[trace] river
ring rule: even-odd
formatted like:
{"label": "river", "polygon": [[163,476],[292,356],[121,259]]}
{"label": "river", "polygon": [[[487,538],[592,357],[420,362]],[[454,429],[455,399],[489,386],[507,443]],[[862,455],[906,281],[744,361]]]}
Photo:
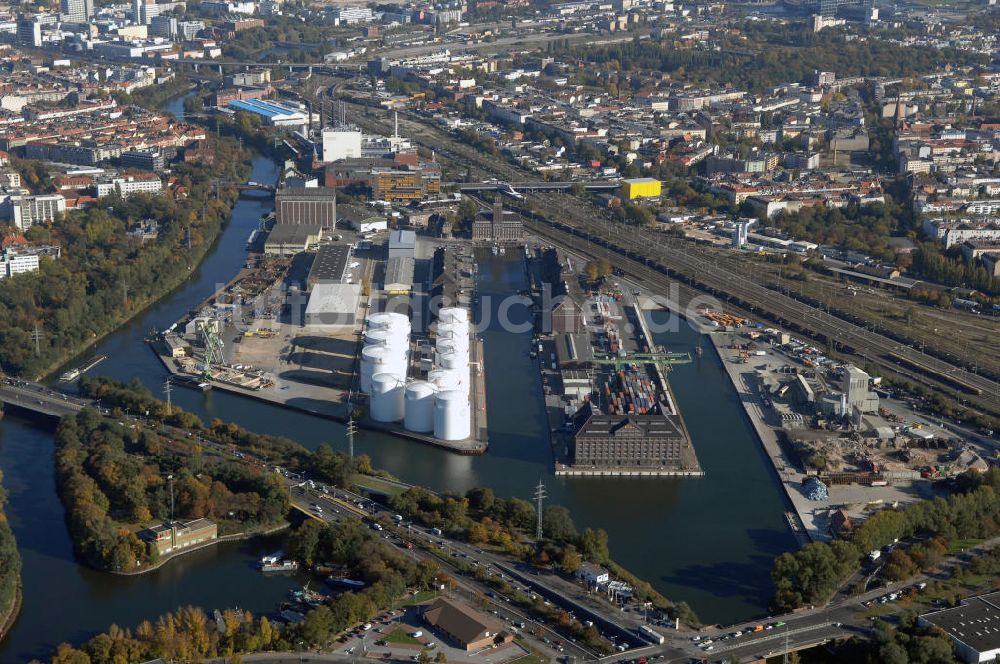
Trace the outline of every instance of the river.
{"label": "river", "polygon": [[[356,451],[370,455],[374,464],[407,481],[443,491],[490,485],[499,494],[529,498],[539,478],[546,483],[550,503],[568,506],[579,526],[603,527],[609,532],[613,557],[670,597],[687,601],[706,622],[728,622],[763,614],[770,591],[768,575],[774,555],[795,547],[782,515],[787,507],[766,459],[711,346],[693,364],[676,367],[670,377],[707,477],[699,479],[554,478],[538,375],[529,353],[532,336],[488,329],[483,333],[491,447],[484,457],[461,457],[433,448],[371,432],[362,432],[356,439]],[[74,560],[52,473],[52,434],[9,417],[0,424],[0,459],[10,496],[8,510],[24,559],[25,604],[16,626],[0,646],[0,661],[20,662],[49,653],[61,641],[77,642],[115,622],[129,626],[188,602],[210,609],[237,605],[257,612],[271,610],[297,581],[288,577],[262,577],[250,563],[276,545],[267,540],[224,545],[170,563],[162,569],[140,577],[120,578],[89,571]],[[232,277],[244,262],[246,240],[272,201],[244,197],[235,205],[232,219],[201,266],[184,285],[101,342],[96,350],[109,358],[90,373],[128,380],[135,376],[159,394],[166,372],[142,340],[149,328],[164,329]],[[220,417],[260,432],[289,436],[310,448],[327,441],[336,449],[347,449],[341,424],[223,393],[175,389],[174,403],[205,418]],[[507,295],[527,287],[523,264],[511,255],[481,259],[478,283],[479,294]],[[689,350],[699,343],[698,335],[682,324],[679,330],[656,338],[673,350]],[[253,180],[273,183],[277,165],[259,156],[253,163]],[[166,108],[179,110],[179,99]]]}

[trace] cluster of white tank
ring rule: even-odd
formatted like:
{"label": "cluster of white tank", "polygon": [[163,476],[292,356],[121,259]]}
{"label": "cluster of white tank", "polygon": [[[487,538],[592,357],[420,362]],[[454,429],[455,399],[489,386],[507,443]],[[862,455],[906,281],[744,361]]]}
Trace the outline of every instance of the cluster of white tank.
{"label": "cluster of white tank", "polygon": [[471,435],[470,378],[469,352],[470,326],[468,311],[460,308],[442,308],[439,313],[435,346],[435,367],[425,379],[406,383],[410,327],[410,321],[402,314],[380,313],[369,316],[361,365],[361,388],[371,396],[371,418],[380,422],[403,422],[405,429],[416,433],[431,433],[435,438],[452,441],[463,440]]}
{"label": "cluster of white tank", "polygon": [[361,391],[370,395],[371,410],[370,414],[373,420],[381,422],[394,422],[403,419],[403,399],[408,365],[411,325],[408,317],[402,314],[385,312],[373,314],[368,318],[361,358]]}
{"label": "cluster of white tank", "polygon": [[443,440],[463,440],[471,435],[470,380],[469,349],[470,339],[470,323],[468,310],[454,307],[439,310],[435,344],[435,369],[428,374],[428,382],[436,389],[431,420],[434,437]]}

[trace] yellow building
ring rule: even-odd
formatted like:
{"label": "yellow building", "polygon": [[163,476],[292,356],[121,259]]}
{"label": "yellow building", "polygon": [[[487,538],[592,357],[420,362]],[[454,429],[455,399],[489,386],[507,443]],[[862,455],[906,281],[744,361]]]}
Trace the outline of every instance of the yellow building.
{"label": "yellow building", "polygon": [[635,179],[624,180],[622,186],[622,193],[624,197],[631,200],[642,197],[659,197],[661,194],[661,181],[650,178],[639,178]]}

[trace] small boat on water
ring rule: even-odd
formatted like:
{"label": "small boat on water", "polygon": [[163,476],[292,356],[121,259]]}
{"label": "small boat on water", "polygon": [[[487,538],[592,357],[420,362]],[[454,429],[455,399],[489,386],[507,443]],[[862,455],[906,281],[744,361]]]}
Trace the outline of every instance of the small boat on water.
{"label": "small boat on water", "polygon": [[187,374],[176,374],[171,377],[171,382],[180,385],[197,389],[203,392],[207,392],[212,388],[211,384],[198,376]]}
{"label": "small boat on water", "polygon": [[83,365],[69,370],[63,373],[59,379],[62,382],[70,382],[78,378],[85,373],[99,364],[108,357],[104,355],[96,355]]}
{"label": "small boat on water", "polygon": [[265,573],[276,572],[291,572],[298,569],[298,563],[293,560],[281,558],[281,553],[263,556],[260,561],[260,570]]}

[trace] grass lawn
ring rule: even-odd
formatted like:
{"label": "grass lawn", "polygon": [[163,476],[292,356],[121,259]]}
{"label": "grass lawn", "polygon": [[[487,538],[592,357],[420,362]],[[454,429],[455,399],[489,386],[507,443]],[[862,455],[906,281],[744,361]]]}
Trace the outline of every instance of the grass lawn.
{"label": "grass lawn", "polygon": [[533,652],[523,656],[507,664],[546,664],[551,660],[537,653]]}
{"label": "grass lawn", "polygon": [[351,483],[356,486],[370,491],[376,493],[390,497],[403,493],[406,489],[393,483],[385,481],[377,477],[359,474],[356,474],[351,477]]}
{"label": "grass lawn", "polygon": [[384,640],[391,644],[406,645],[413,645],[420,646],[422,645],[420,641],[413,637],[401,627],[396,627],[393,631],[383,637]]}
{"label": "grass lawn", "polygon": [[424,603],[434,598],[435,596],[435,592],[430,590],[421,590],[415,595],[409,594],[403,606],[410,606]]}
{"label": "grass lawn", "polygon": [[964,550],[968,550],[976,546],[982,542],[982,539],[971,538],[969,539],[963,539],[952,542],[948,550],[948,555],[956,555]]}

